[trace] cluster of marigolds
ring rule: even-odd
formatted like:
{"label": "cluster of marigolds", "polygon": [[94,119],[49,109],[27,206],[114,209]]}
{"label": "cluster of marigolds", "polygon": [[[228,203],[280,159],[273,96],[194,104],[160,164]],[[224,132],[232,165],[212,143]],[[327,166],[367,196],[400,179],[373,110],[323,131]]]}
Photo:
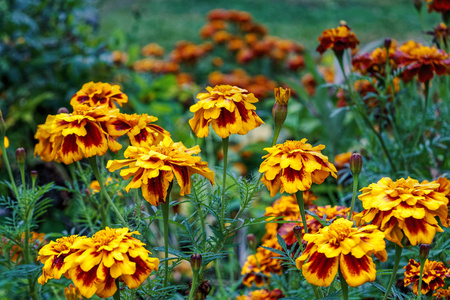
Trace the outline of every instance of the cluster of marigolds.
{"label": "cluster of marigolds", "polygon": [[[255,247],[242,269],[243,283],[248,286],[266,287],[237,299],[277,299],[285,297],[280,289],[268,290],[268,284],[274,274],[281,274],[282,266],[277,254],[266,248],[282,249],[277,240],[277,235],[282,237],[288,247],[302,247],[301,256],[293,258],[307,282],[315,286],[328,287],[339,273],[341,283],[354,287],[376,280],[376,270],[372,255],[384,262],[387,258],[385,239],[394,243],[400,248],[406,245],[430,245],[437,234],[449,225],[448,210],[450,195],[450,181],[443,177],[431,182],[420,182],[411,178],[394,180],[386,177],[361,189],[359,197],[365,210],[355,214],[352,207],[313,205],[317,198],[310,189],[313,183],[321,184],[330,176],[337,178],[337,169],[322,152],[324,145],[313,146],[305,139],[278,144],[276,135],[260,166],[261,180],[272,196],[287,193],[265,210],[268,220],[261,247]],[[165,203],[175,179],[180,187],[180,196],[191,193],[191,175],[199,174],[214,184],[215,175],[201,159],[199,145],[189,149],[180,142],[174,142],[168,132],[154,123],[158,119],[154,116],[121,113],[118,107],[127,102],[128,98],[117,85],[89,82],[71,98],[72,113],[63,108],[55,115],[49,115],[45,123],[39,126],[35,136],[39,141],[34,152],[45,161],[54,161],[69,164],[85,158],[90,159],[104,155],[109,149],[116,153],[123,147],[118,139],[127,135],[129,145],[125,151],[123,160],[109,160],[106,167],[112,172],[121,169],[120,174],[125,180],[131,179],[125,190],[140,189],[145,200],[155,206]],[[118,282],[123,282],[131,289],[138,288],[159,265],[159,259],[150,257],[150,253],[128,228],[106,228],[89,237],[73,235],[52,241],[40,249],[38,260],[44,264],[39,283],[44,284],[50,279],[70,278],[75,286],[71,286],[67,293],[75,293],[74,288],[84,297],[98,296],[104,298],[116,294]],[[142,71],[165,72],[178,72],[180,63],[195,64],[199,58],[214,47],[223,47],[234,53],[239,62],[249,62],[255,57],[266,56],[275,61],[284,61],[295,71],[302,63],[302,47],[293,42],[267,36],[266,28],[252,21],[250,14],[236,11],[214,10],[208,16],[209,23],[200,30],[203,38],[213,40],[215,44],[196,45],[189,43],[180,43],[172,53],[170,63],[151,58],[135,62],[134,69]],[[226,144],[231,133],[243,135],[265,123],[256,113],[257,97],[245,88],[228,85],[218,85],[198,95],[198,102],[189,109],[195,114],[189,122],[192,131],[200,138],[208,137],[211,128]],[[450,58],[444,50],[410,41],[400,46],[394,41],[388,40],[383,47],[363,55],[354,55],[352,62],[355,69],[372,77],[371,85],[388,74],[397,74],[404,83],[416,78],[421,82],[428,82],[436,75],[449,75]],[[442,262],[427,261],[427,253],[421,256],[425,265],[420,277],[420,264],[412,259],[406,267],[404,284],[413,284],[413,292],[425,294],[436,290],[436,297],[450,297],[450,290],[442,289],[450,272]],[[346,24],[341,24],[338,28],[325,30],[319,39],[320,45],[317,50],[322,53],[331,48],[340,61],[346,49],[355,49],[359,42]],[[275,133],[279,133],[286,117],[290,91],[280,88],[275,90],[276,100],[273,110]],[[354,175],[359,176],[362,163],[361,156],[355,154],[350,157],[350,166]],[[143,50],[143,55],[157,57],[163,55],[163,49],[156,45],[148,45]],[[431,9],[443,1],[436,0],[429,3]],[[384,87],[393,94],[396,87]],[[316,216],[305,213],[306,208]]]}

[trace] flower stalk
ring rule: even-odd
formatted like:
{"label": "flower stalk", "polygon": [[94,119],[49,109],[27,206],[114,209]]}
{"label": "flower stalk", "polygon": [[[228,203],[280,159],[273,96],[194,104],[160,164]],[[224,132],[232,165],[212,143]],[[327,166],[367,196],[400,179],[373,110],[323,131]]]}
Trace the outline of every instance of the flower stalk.
{"label": "flower stalk", "polygon": [[120,281],[118,277],[116,280],[115,278],[115,282],[117,287],[117,291],[114,293],[113,298],[115,300],[120,300]]}
{"label": "flower stalk", "polygon": [[296,193],[296,197],[300,212],[303,226],[304,230],[304,233],[308,234],[308,231],[306,219],[306,215],[304,205],[303,195],[303,191],[297,191]]}
{"label": "flower stalk", "polygon": [[345,279],[340,269],[340,267],[338,270],[340,282],[341,283],[341,287],[343,298],[344,300],[348,300],[348,284]]}
{"label": "flower stalk", "polygon": [[395,255],[394,266],[393,268],[391,277],[385,294],[383,300],[387,300],[390,294],[391,289],[395,280],[395,279],[398,269],[401,257],[401,254],[403,249],[404,248],[395,243]]}
{"label": "flower stalk", "polygon": [[164,233],[164,243],[165,259],[164,280],[163,287],[167,287],[168,283],[168,279],[169,275],[168,271],[169,267],[168,255],[169,241],[169,219],[170,197],[170,193],[172,188],[173,182],[174,181],[172,181],[169,186],[167,193],[167,196],[165,202],[161,202],[161,207],[163,219]]}
{"label": "flower stalk", "polygon": [[229,137],[222,139],[223,157],[223,180],[222,185],[221,206],[221,212],[220,227],[223,232],[224,229],[225,208],[226,207],[225,198],[226,183],[227,169],[227,163],[229,143]]}

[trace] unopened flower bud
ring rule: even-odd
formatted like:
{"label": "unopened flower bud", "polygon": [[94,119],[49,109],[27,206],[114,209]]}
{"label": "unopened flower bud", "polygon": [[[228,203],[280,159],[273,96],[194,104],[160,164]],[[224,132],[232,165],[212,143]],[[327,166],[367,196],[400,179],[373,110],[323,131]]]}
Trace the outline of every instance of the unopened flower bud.
{"label": "unopened flower bud", "polygon": [[24,164],[25,163],[26,153],[24,148],[17,148],[16,152],[15,153],[17,163],[22,164]]}
{"label": "unopened flower bud", "polygon": [[57,114],[68,114],[69,112],[69,110],[67,108],[63,107],[62,107],[58,109]]}
{"label": "unopened flower bud", "polygon": [[351,155],[350,160],[350,168],[351,172],[355,175],[359,175],[361,173],[362,165],[362,157],[360,153],[355,152]]}
{"label": "unopened flower bud", "polygon": [[421,259],[427,259],[431,248],[431,245],[429,244],[421,244],[419,248],[419,255]]}
{"label": "unopened flower bud", "polygon": [[202,255],[200,254],[192,254],[191,257],[191,265],[192,269],[194,272],[198,272],[200,269],[202,265]]}
{"label": "unopened flower bud", "polygon": [[277,88],[275,88],[275,97],[276,101],[274,105],[272,110],[272,114],[274,121],[275,126],[280,128],[283,124],[286,118],[288,111],[288,102],[291,94],[290,89],[284,89],[281,87]]}
{"label": "unopened flower bud", "polygon": [[413,0],[414,6],[416,10],[420,13],[422,6],[422,0]]}
{"label": "unopened flower bud", "polygon": [[302,234],[303,230],[302,227],[297,225],[298,226],[294,226],[293,230],[294,234],[296,237],[299,243],[302,243]]}
{"label": "unopened flower bud", "polygon": [[32,180],[36,180],[36,179],[38,175],[38,171],[34,170],[33,170],[30,172]]}
{"label": "unopened flower bud", "polygon": [[387,49],[389,49],[391,45],[392,40],[390,39],[392,38],[385,38],[384,43],[384,47]]}
{"label": "unopened flower bud", "polygon": [[247,241],[250,249],[255,250],[257,245],[256,240],[256,238],[254,234],[248,234],[247,237]]}

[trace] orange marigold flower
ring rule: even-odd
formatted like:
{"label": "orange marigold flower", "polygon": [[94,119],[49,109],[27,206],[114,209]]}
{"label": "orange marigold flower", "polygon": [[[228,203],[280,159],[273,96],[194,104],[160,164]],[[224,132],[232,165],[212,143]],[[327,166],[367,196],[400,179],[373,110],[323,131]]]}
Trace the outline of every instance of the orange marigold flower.
{"label": "orange marigold flower", "polygon": [[[95,180],[90,183],[90,188],[92,192],[92,194],[95,194],[100,193],[100,189],[101,189],[99,182],[96,180]],[[112,177],[108,176],[104,183],[106,187],[107,186],[111,184],[116,184],[118,183],[117,179],[113,179]],[[117,194],[121,194],[119,191]]]}
{"label": "orange marigold flower", "polygon": [[[385,71],[387,55],[387,51],[385,47],[380,48],[376,48],[371,52],[360,55],[353,57],[352,62],[353,68],[358,71],[359,71],[364,75],[368,73],[374,76],[380,75],[381,77],[385,77]],[[396,69],[397,67],[394,60],[395,56],[395,53],[397,46],[396,40],[392,40],[389,49],[389,65],[391,70]]]}
{"label": "orange marigold flower", "polygon": [[306,249],[300,257],[296,259],[297,268],[302,270],[303,275],[309,283],[319,286],[329,286],[334,279],[337,273],[339,268],[348,284],[353,287],[361,285],[369,281],[371,282],[375,280],[376,274],[375,265],[371,256],[373,254],[383,262],[388,258],[385,249],[384,234],[373,225],[356,228],[352,227],[354,222],[341,218],[336,220],[328,226],[320,229],[318,233],[312,234],[305,234],[303,238],[308,242]]}
{"label": "orange marigold flower", "polygon": [[[433,291],[440,287],[445,287],[445,282],[446,274],[448,270],[442,262],[430,261],[427,259],[424,266],[423,273],[421,291],[423,295],[427,294],[430,290]],[[418,289],[420,273],[420,262],[416,262],[414,259],[410,259],[408,265],[404,267],[405,271],[404,286],[406,286],[413,283],[413,291],[417,296],[418,292]]]}
{"label": "orange marigold flower", "polygon": [[450,285],[447,289],[439,288],[432,296],[437,298],[435,299],[446,300],[450,298],[450,297]]}
{"label": "orange marigold flower", "polygon": [[349,48],[354,49],[359,44],[359,40],[357,39],[355,35],[347,25],[341,25],[336,28],[328,29],[322,32],[322,35],[318,39],[320,43],[316,50],[321,54],[325,52],[327,49],[331,49],[334,51],[340,52],[344,50]]}
{"label": "orange marigold flower", "polygon": [[226,138],[233,134],[245,135],[251,130],[259,126],[264,123],[256,113],[256,108],[252,103],[258,102],[258,99],[251,93],[244,89],[239,88],[235,86],[223,85],[218,85],[213,88],[207,87],[207,93],[200,93],[196,96],[200,101],[190,107],[190,111],[194,113],[194,117],[189,120],[189,124],[196,135],[201,138],[208,136],[210,123],[216,133],[222,138]]}
{"label": "orange marigold flower", "polygon": [[71,99],[70,104],[73,106],[81,104],[91,107],[105,106],[111,109],[116,108],[115,102],[120,106],[124,103],[128,102],[128,98],[127,95],[120,91],[120,86],[116,85],[111,85],[108,83],[97,82],[99,83],[90,82],[83,85],[81,90],[76,93]]}
{"label": "orange marigold flower", "polygon": [[159,44],[155,43],[152,43],[148,44],[142,48],[141,52],[143,56],[152,56],[161,57],[164,53],[164,48],[162,48]]}
{"label": "orange marigold flower", "polygon": [[150,252],[144,248],[145,244],[131,236],[134,234],[140,234],[136,231],[130,233],[128,228],[122,228],[114,229],[107,227],[105,229],[97,232],[90,238],[82,238],[74,242],[70,249],[76,251],[64,258],[64,262],[70,266],[68,270],[68,275],[83,296],[89,298],[95,294],[102,298],[110,297],[116,292],[117,288],[115,281],[118,277],[131,289],[138,288],[151,272],[158,269],[159,259],[155,258],[149,257]]}
{"label": "orange marigold flower", "polygon": [[128,54],[122,51],[116,51],[118,50],[114,51],[113,51],[111,55],[111,58],[114,64],[119,65],[125,64],[128,60]]}
{"label": "orange marigold flower", "polygon": [[428,12],[435,11],[444,14],[450,11],[450,1],[448,0],[427,0]]}
{"label": "orange marigold flower", "polygon": [[417,245],[418,243],[431,244],[436,232],[443,232],[435,217],[439,217],[443,226],[448,227],[447,213],[447,206],[448,200],[445,195],[436,191],[439,186],[436,182],[424,182],[420,183],[416,180],[411,178],[406,179],[402,178],[394,182],[391,178],[385,177],[379,181],[361,189],[362,193],[359,197],[363,204],[364,211],[354,216],[354,219],[357,224],[363,224],[370,223],[376,226],[385,233],[387,239],[402,246],[401,241],[405,234],[412,245]]}
{"label": "orange marigold flower", "polygon": [[352,152],[344,152],[346,153],[342,153],[335,156],[335,165],[337,169],[338,170],[343,169],[345,165],[348,165],[350,161],[350,157],[352,156]]}
{"label": "orange marigold flower", "polygon": [[[256,256],[253,254],[248,256],[246,261],[241,271],[241,275],[244,275],[243,282],[244,285],[251,287],[253,283],[258,287],[263,286],[265,281],[266,283],[273,274],[281,274],[281,265],[280,260],[273,258],[279,256],[279,255],[266,249],[262,247],[259,247],[256,252]],[[281,249],[276,238],[271,239],[267,240],[263,243],[263,246],[281,250]]]}
{"label": "orange marigold flower", "polygon": [[65,262],[65,258],[69,255],[75,252],[76,250],[71,248],[75,242],[85,238],[87,238],[83,236],[74,235],[67,237],[63,237],[51,242],[40,249],[39,254],[37,260],[44,264],[41,275],[38,279],[38,282],[43,285],[50,279],[55,279],[59,280],[63,274],[67,278],[69,278],[67,272],[71,266],[71,265]]}
{"label": "orange marigold flower", "polygon": [[336,173],[337,171],[334,165],[328,162],[328,157],[324,156],[321,152],[326,146],[320,145],[314,147],[310,144],[306,143],[307,139],[303,139],[300,141],[287,141],[269,148],[264,148],[270,153],[262,157],[266,159],[261,164],[259,172],[264,174],[262,181],[270,191],[271,197],[275,196],[278,192],[282,193],[285,191],[290,194],[294,194],[298,191],[304,191],[310,189],[312,183],[321,184],[330,174],[335,178],[337,177]]}
{"label": "orange marigold flower", "polygon": [[180,194],[185,195],[191,193],[191,183],[190,179],[191,175],[196,173],[202,175],[214,185],[214,173],[207,167],[207,163],[202,161],[200,157],[191,155],[200,153],[199,145],[192,148],[186,148],[181,142],[175,143],[169,139],[165,139],[157,145],[146,145],[142,147],[129,146],[124,152],[125,160],[109,160],[106,167],[112,172],[127,166],[129,168],[121,170],[120,175],[125,179],[133,178],[126,188],[127,193],[132,188],[141,188],[143,196],[149,203],[156,206],[160,203],[164,203],[167,195],[167,191],[171,182],[176,178],[181,188]]}
{"label": "orange marigold flower", "polygon": [[165,139],[170,139],[170,133],[165,130],[161,127],[152,123],[159,119],[156,117],[145,114],[140,115],[136,114],[131,115],[125,114],[116,114],[107,121],[105,123],[108,134],[115,138],[127,134],[130,140],[131,145],[136,146],[143,146],[147,144],[158,144]]}
{"label": "orange marigold flower", "polygon": [[[38,249],[47,242],[45,239],[45,233],[41,233],[33,232],[34,231],[30,232],[31,236],[29,238],[29,243],[30,247],[33,252],[37,252]],[[11,256],[11,261],[20,264],[24,261],[22,255],[23,251],[22,247],[17,244],[14,244],[11,248],[10,252]],[[20,243],[22,245],[24,245],[25,239],[25,233],[22,233]],[[8,242],[8,240],[5,241]],[[1,246],[0,249],[1,251]]]}
{"label": "orange marigold flower", "polygon": [[286,297],[280,289],[275,289],[271,291],[270,291],[266,289],[261,289],[259,290],[255,290],[250,292],[248,296],[245,295],[239,296],[235,299],[238,300],[275,300],[280,299]]}
{"label": "orange marigold flower", "polygon": [[411,80],[414,76],[418,74],[418,78],[420,82],[425,82],[431,80],[434,76],[435,72],[438,76],[445,75],[450,73],[450,56],[444,51],[435,47],[429,47],[418,44],[408,43],[408,44],[399,48],[399,50],[395,54],[399,67],[404,68],[403,73],[404,79],[407,81]]}

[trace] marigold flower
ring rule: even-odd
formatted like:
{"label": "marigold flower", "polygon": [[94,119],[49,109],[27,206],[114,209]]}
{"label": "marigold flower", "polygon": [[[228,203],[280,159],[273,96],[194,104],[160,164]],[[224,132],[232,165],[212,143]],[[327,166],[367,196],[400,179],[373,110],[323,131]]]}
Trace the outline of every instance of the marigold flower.
{"label": "marigold flower", "polygon": [[[379,76],[384,77],[387,57],[387,51],[385,47],[380,48],[376,48],[371,52],[360,55],[353,57],[352,62],[353,68],[363,74],[367,74],[368,73],[373,76]],[[396,40],[392,40],[389,49],[389,65],[391,70],[398,68],[395,61],[395,53],[397,46]]]}
{"label": "marigold flower", "polygon": [[120,66],[120,65],[125,64],[128,60],[128,55],[127,53],[122,51],[117,51],[117,50],[112,52],[111,57],[113,63]]}
{"label": "marigold flower", "polygon": [[336,167],[328,161],[328,157],[324,156],[321,152],[326,146],[320,145],[314,147],[310,144],[306,143],[307,139],[303,139],[300,141],[287,141],[269,148],[264,148],[270,153],[262,157],[266,159],[261,164],[259,172],[264,174],[262,181],[270,191],[271,197],[275,196],[278,192],[282,193],[285,191],[290,194],[294,194],[298,191],[304,191],[310,189],[312,183],[321,184],[330,174],[336,178]]}
{"label": "marigold flower", "polygon": [[395,54],[399,67],[404,67],[403,73],[404,79],[407,81],[411,80],[417,73],[420,82],[425,82],[431,80],[434,76],[435,72],[438,76],[449,74],[450,62],[450,56],[444,51],[435,47],[429,47],[418,44],[409,43],[404,48],[400,47],[398,51]]}
{"label": "marigold flower", "polygon": [[[99,182],[96,180],[95,180],[90,183],[90,188],[92,192],[92,194],[100,193],[100,189],[101,189]],[[113,179],[112,177],[108,176],[104,183],[106,187],[107,186],[111,184],[116,184],[118,183],[117,179]],[[116,193],[119,195],[120,193],[121,192]]]}
{"label": "marigold flower", "polygon": [[156,206],[160,203],[165,203],[168,188],[170,183],[176,178],[181,188],[180,195],[190,194],[191,188],[191,184],[190,179],[191,175],[196,173],[205,177],[214,185],[214,173],[207,167],[207,163],[202,161],[200,157],[191,155],[200,153],[199,145],[192,148],[186,148],[181,142],[175,143],[169,139],[165,139],[157,145],[146,145],[142,147],[129,146],[124,152],[125,160],[109,160],[106,167],[112,172],[127,166],[129,168],[121,170],[120,175],[126,179],[133,178],[126,188],[127,193],[132,188],[141,188],[143,196],[149,203]]}
{"label": "marigold flower", "polygon": [[78,288],[74,287],[71,283],[69,286],[70,287],[65,287],[64,292],[66,300],[81,300],[83,299],[81,294]]}
{"label": "marigold flower", "polygon": [[258,99],[251,93],[244,89],[239,88],[235,86],[223,85],[218,85],[213,88],[207,87],[207,93],[200,93],[196,96],[199,100],[197,103],[190,107],[190,111],[194,113],[194,117],[189,120],[189,124],[196,135],[201,138],[208,136],[210,123],[216,133],[222,138],[226,138],[233,134],[245,135],[251,130],[259,126],[264,123],[256,113],[256,108],[252,103],[258,102]]}
{"label": "marigold flower", "polygon": [[330,225],[319,230],[319,232],[314,234],[305,234],[303,238],[309,243],[302,255],[296,259],[297,268],[301,269],[306,280],[310,283],[319,286],[329,286],[334,279],[337,273],[339,267],[348,285],[354,287],[361,285],[369,281],[374,281],[376,276],[375,265],[371,257],[372,253],[383,262],[388,258],[385,249],[384,234],[373,225],[356,228],[352,227],[353,222],[342,218],[336,220]]}
{"label": "marigold flower", "polygon": [[129,228],[122,228],[114,229],[107,227],[105,229],[97,232],[90,238],[83,238],[76,241],[71,247],[75,252],[65,257],[64,262],[70,266],[68,270],[68,275],[83,296],[89,298],[95,294],[102,298],[111,297],[117,290],[115,279],[120,278],[131,289],[138,288],[151,272],[158,269],[159,259],[155,258],[149,257],[150,252],[142,246],[146,245],[131,235],[139,232],[129,232]]}
{"label": "marigold flower", "polygon": [[359,40],[357,39],[355,35],[347,25],[341,25],[336,28],[328,29],[322,32],[322,35],[318,39],[320,44],[316,50],[321,54],[325,52],[327,49],[331,49],[334,51],[340,52],[344,50],[349,48],[354,49],[359,44]]}
{"label": "marigold flower", "polygon": [[335,160],[334,165],[336,166],[337,170],[343,169],[346,165],[349,165],[351,156],[352,156],[352,152],[346,152],[344,153],[338,154],[335,156]]}
{"label": "marigold flower", "polygon": [[248,296],[245,295],[239,296],[235,299],[238,300],[275,300],[280,299],[286,297],[280,289],[275,289],[271,291],[270,291],[266,289],[261,289],[259,290],[255,290],[250,292]]}
{"label": "marigold flower", "polygon": [[38,282],[43,285],[50,279],[55,279],[59,280],[63,274],[67,278],[69,278],[67,272],[71,265],[71,264],[65,262],[65,258],[72,253],[76,252],[76,250],[71,248],[75,242],[85,238],[87,238],[83,236],[74,235],[67,237],[63,237],[51,242],[40,249],[39,254],[37,259],[44,264],[41,275],[38,279]]}
{"label": "marigold flower", "polygon": [[148,44],[142,48],[141,53],[144,56],[152,56],[161,57],[164,53],[164,48],[162,48],[159,44],[155,43],[152,43]]}
{"label": "marigold flower", "polygon": [[406,179],[402,178],[394,182],[391,178],[385,177],[379,181],[361,189],[362,193],[359,197],[363,204],[364,211],[354,216],[354,219],[357,224],[363,224],[370,223],[376,226],[385,233],[387,239],[402,246],[401,241],[405,234],[412,245],[417,245],[418,243],[431,244],[436,232],[443,232],[435,217],[439,217],[443,226],[448,227],[447,213],[447,206],[448,200],[444,194],[435,191],[440,185],[435,182],[424,182],[420,183],[416,180],[411,178]]}
{"label": "marigold flower", "polygon": [[444,14],[450,11],[450,1],[448,0],[427,0],[428,12],[435,11]]}
{"label": "marigold flower", "polygon": [[[268,250],[262,247],[259,247],[256,252],[256,256],[253,254],[248,256],[246,262],[242,268],[241,275],[244,275],[243,282],[244,285],[251,287],[253,283],[258,287],[263,286],[265,281],[266,283],[273,274],[281,274],[281,267],[280,260],[273,258],[279,256],[279,255]],[[267,240],[263,243],[263,246],[273,248],[280,250],[281,249],[276,238],[271,239]]]}
{"label": "marigold flower", "polygon": [[[421,292],[423,295],[427,294],[430,290],[433,291],[440,287],[445,287],[445,282],[446,274],[448,270],[447,269],[442,262],[430,261],[427,259],[424,266],[422,281]],[[406,286],[413,283],[413,291],[417,296],[420,274],[420,262],[416,262],[414,259],[410,259],[408,265],[404,267],[405,271],[404,286]]]}
{"label": "marigold flower", "polygon": [[436,297],[436,299],[446,300],[449,299],[450,295],[450,286],[446,289],[440,288],[431,296]]}
{"label": "marigold flower", "polygon": [[[4,139],[4,145],[5,149],[9,147],[10,143],[8,138],[5,136]],[[0,155],[2,155],[2,151],[0,147]]]}
{"label": "marigold flower", "polygon": [[111,109],[116,108],[115,102],[120,106],[124,103],[128,102],[128,98],[127,95],[120,91],[120,86],[116,85],[110,85],[109,83],[97,82],[99,83],[90,82],[83,85],[81,90],[76,93],[71,99],[70,103],[72,106],[79,105],[85,105],[91,107],[105,106]]}

